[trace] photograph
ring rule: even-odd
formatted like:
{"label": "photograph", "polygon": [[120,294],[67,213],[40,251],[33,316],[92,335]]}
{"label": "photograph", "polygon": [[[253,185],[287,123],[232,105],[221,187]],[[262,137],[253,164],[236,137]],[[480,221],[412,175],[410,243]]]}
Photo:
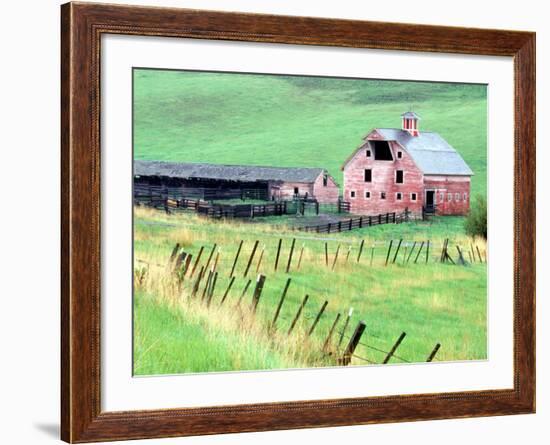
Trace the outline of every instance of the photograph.
{"label": "photograph", "polygon": [[445,82],[157,69],[134,67],[132,71],[133,171],[133,376],[354,366],[365,366],[487,360],[487,85]]}

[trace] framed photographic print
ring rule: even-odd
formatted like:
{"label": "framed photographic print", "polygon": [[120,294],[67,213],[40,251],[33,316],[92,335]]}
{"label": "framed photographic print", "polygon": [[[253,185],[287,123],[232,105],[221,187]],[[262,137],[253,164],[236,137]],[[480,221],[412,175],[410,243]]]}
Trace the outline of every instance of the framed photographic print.
{"label": "framed photographic print", "polygon": [[71,3],[62,6],[62,437],[68,443],[528,413],[535,410],[535,37],[533,33],[145,7]]}

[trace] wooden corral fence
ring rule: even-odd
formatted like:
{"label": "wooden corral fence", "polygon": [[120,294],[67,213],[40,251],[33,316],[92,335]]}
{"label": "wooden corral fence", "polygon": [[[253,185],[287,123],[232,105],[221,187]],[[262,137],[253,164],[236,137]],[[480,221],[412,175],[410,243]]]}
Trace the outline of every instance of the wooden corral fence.
{"label": "wooden corral fence", "polygon": [[234,205],[222,204],[214,204],[204,200],[184,198],[182,199],[168,199],[161,201],[161,205],[156,205],[157,208],[163,208],[168,213],[172,213],[185,210],[192,210],[199,214],[212,218],[250,218],[291,214],[296,214],[299,208],[299,204],[291,201],[281,201],[267,202],[264,204],[238,204]]}
{"label": "wooden corral fence", "polygon": [[181,199],[186,198],[202,200],[233,199],[244,199],[268,200],[268,194],[266,189],[227,189],[199,187],[174,187],[163,185],[156,185],[134,182],[134,201],[141,202],[158,201],[170,198],[173,199]]}

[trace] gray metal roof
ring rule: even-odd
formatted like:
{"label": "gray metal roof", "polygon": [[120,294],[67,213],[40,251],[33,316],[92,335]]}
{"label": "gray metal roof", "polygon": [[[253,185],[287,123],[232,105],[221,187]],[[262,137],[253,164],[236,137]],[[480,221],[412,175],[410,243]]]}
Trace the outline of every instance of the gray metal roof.
{"label": "gray metal roof", "polygon": [[457,151],[437,133],[429,132],[419,132],[418,136],[412,136],[409,132],[402,130],[394,129],[379,128],[375,130],[386,140],[395,140],[404,147],[424,174],[463,175],[473,175],[472,171]]}
{"label": "gray metal roof", "polygon": [[310,183],[315,181],[325,170],[321,168],[272,167],[235,165],[210,164],[204,163],[187,163],[156,161],[152,161],[134,160],[134,175],[145,176],[160,176],[185,179],[199,178],[246,182],[267,181],[280,181]]}

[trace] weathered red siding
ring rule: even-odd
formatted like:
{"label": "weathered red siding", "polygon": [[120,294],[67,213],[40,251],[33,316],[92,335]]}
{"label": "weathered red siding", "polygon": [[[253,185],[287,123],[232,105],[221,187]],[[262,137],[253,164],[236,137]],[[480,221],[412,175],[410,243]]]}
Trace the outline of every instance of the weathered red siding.
{"label": "weathered red siding", "polygon": [[327,184],[325,187],[323,184],[323,175],[320,175],[315,182],[313,186],[313,193],[315,198],[321,203],[336,203],[339,197],[340,193],[339,187],[331,176],[327,176]]}
{"label": "weathered red siding", "polygon": [[[366,142],[347,163],[344,168],[344,200],[351,202],[351,213],[370,215],[391,212],[403,212],[406,208],[415,214],[422,214],[423,197],[423,175],[410,156],[398,143],[391,141],[390,145],[393,161],[374,161],[374,152]],[[402,184],[396,184],[396,170],[404,170],[404,180]],[[364,169],[372,169],[372,183],[365,182]],[[369,134],[369,139],[376,139],[376,132]],[[366,156],[366,149],[371,150],[371,157]],[[386,192],[386,199],[381,199],[381,192]],[[397,193],[402,193],[402,200],[397,200]],[[399,150],[402,154],[401,160],[396,156]],[[412,193],[416,193],[416,201],[412,201]],[[370,191],[370,198],[366,198],[365,192]],[[355,191],[355,198],[351,197],[351,191]]]}
{"label": "weathered red siding", "polygon": [[470,205],[470,177],[464,176],[428,175],[426,175],[424,179],[425,190],[435,190],[435,204],[436,214],[443,215],[464,215],[468,213]]}

